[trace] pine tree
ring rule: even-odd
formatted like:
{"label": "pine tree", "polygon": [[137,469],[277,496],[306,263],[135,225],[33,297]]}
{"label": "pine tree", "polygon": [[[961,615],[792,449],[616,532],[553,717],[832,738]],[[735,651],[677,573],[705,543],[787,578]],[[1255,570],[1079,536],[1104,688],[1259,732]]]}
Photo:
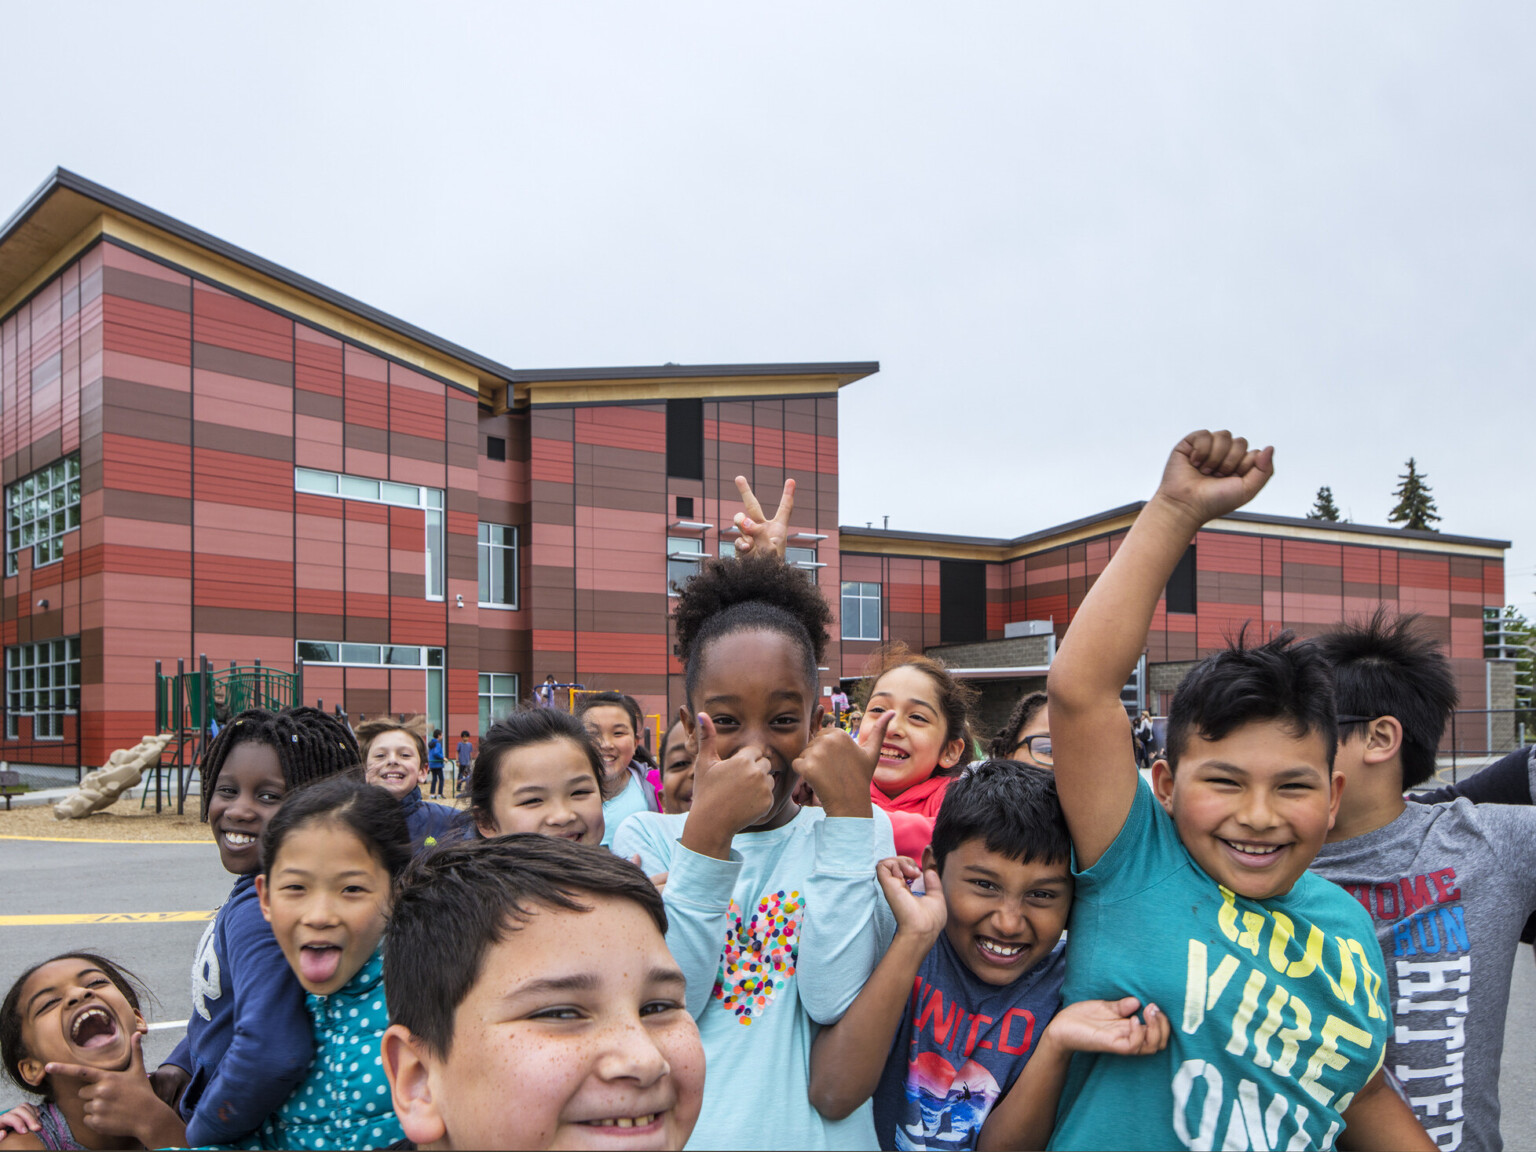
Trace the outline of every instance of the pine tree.
{"label": "pine tree", "polygon": [[1437,531],[1432,525],[1441,520],[1424,475],[1417,471],[1415,459],[1411,457],[1407,462],[1407,473],[1399,475],[1400,485],[1392,494],[1399,501],[1388,516],[1389,522],[1402,524],[1406,529]]}
{"label": "pine tree", "polygon": [[1338,522],[1341,518],[1339,510],[1336,505],[1330,487],[1325,485],[1319,488],[1313,508],[1307,513],[1307,519],[1318,520],[1332,522]]}

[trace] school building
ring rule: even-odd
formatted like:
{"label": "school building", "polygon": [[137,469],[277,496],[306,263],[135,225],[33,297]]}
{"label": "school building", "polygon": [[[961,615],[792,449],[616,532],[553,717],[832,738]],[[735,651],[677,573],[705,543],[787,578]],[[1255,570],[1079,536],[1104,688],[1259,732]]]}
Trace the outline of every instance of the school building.
{"label": "school building", "polygon": [[[304,700],[360,714],[424,711],[449,734],[478,729],[544,680],[631,692],[658,719],[682,703],[681,670],[671,653],[670,588],[732,545],[739,473],[772,503],[787,475],[799,482],[789,558],[823,589],[838,616],[822,688],[855,676],[882,640],[938,652],[985,686],[991,713],[1042,678],[1073,611],[1133,519],[1137,505],[1016,538],[969,538],[838,525],[839,390],[879,371],[873,362],[523,370],[468,350],[61,169],[0,228],[0,450],[5,498],[3,761],[95,765],[154,727],[154,663],[184,659],[292,669],[302,657]],[[1244,623],[1310,632],[1380,601],[1422,614],[1450,645],[1468,708],[1501,698],[1506,666],[1483,658],[1483,609],[1503,605],[1503,542],[1235,513],[1199,535],[1153,624],[1145,672],[1127,691],[1158,710],[1185,667]]]}

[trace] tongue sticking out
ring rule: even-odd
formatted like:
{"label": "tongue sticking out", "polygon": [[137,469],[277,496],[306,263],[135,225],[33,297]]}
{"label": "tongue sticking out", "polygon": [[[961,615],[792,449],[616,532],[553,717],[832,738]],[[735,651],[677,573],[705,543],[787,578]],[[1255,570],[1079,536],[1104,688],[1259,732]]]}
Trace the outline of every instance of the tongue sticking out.
{"label": "tongue sticking out", "polygon": [[305,981],[314,984],[325,984],[335,976],[341,959],[341,950],[333,946],[326,947],[305,947],[300,949],[299,960],[301,974]]}

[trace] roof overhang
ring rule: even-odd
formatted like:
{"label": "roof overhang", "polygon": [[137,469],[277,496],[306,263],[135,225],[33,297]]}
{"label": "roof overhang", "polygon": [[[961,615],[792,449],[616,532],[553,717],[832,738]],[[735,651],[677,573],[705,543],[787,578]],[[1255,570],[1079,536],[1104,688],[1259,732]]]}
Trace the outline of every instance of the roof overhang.
{"label": "roof overhang", "polygon": [[512,373],[511,405],[535,407],[650,402],[672,399],[699,398],[718,400],[793,397],[834,394],[842,387],[880,371],[878,361],[855,362],[698,365],[667,364],[659,366],[518,370]]}

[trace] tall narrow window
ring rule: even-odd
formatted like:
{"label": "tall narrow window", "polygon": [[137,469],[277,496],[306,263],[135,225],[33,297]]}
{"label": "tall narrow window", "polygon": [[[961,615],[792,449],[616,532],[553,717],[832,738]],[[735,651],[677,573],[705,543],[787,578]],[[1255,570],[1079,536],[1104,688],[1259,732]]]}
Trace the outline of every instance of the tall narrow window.
{"label": "tall narrow window", "polygon": [[703,403],[701,399],[681,399],[666,401],[666,464],[668,477],[703,480]]}
{"label": "tall narrow window", "polygon": [[494,721],[505,716],[518,705],[518,676],[513,674],[479,673],[479,731],[482,736]]}
{"label": "tall narrow window", "polygon": [[669,594],[679,591],[701,570],[703,561],[708,558],[699,539],[688,537],[667,537],[667,581]]}
{"label": "tall narrow window", "polygon": [[517,531],[516,527],[480,522],[478,530],[479,602],[482,607],[517,608]]}
{"label": "tall narrow window", "polygon": [[1196,557],[1195,545],[1191,543],[1178,562],[1167,583],[1165,591],[1166,611],[1170,613],[1193,613],[1197,612]]}
{"label": "tall narrow window", "polygon": [[978,642],[986,639],[986,564],[978,561],[940,560],[940,638],[942,643]]}
{"label": "tall narrow window", "polygon": [[424,489],[428,506],[425,511],[426,591],[426,599],[443,599],[445,591],[444,554],[445,550],[444,529],[443,494],[439,489]]}
{"label": "tall narrow window", "polygon": [[881,640],[880,601],[881,587],[880,583],[858,582],[843,582],[841,588],[841,610],[842,638],[846,640],[862,640],[877,641]]}

